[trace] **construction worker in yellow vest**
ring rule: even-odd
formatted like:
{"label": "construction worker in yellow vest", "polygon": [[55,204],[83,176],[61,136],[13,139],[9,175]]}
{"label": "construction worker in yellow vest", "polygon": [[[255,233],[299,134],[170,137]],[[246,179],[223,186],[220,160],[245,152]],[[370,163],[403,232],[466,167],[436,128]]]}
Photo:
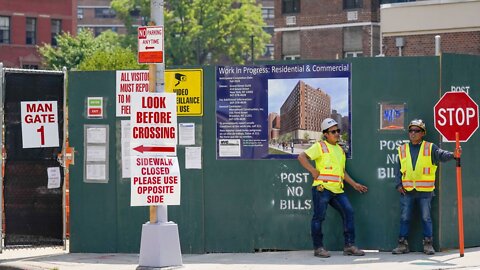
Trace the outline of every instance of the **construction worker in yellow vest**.
{"label": "construction worker in yellow vest", "polygon": [[409,234],[409,226],[415,201],[420,208],[422,218],[423,236],[423,252],[428,255],[433,255],[435,252],[432,243],[433,230],[431,216],[431,202],[434,195],[436,170],[438,163],[448,161],[461,154],[461,148],[457,149],[455,153],[443,150],[434,144],[423,140],[426,133],[425,123],[420,119],[415,119],[410,122],[408,129],[409,138],[410,142],[402,145],[398,149],[399,160],[396,170],[396,189],[401,194],[400,199],[400,230],[398,242],[398,246],[391,252],[394,254],[404,254],[409,252],[409,248],[407,239]]}
{"label": "construction worker in yellow vest", "polygon": [[[325,219],[327,207],[329,204],[341,214],[343,221],[344,237],[345,237],[343,254],[347,255],[362,256],[366,253],[355,246],[354,211],[343,189],[343,180],[350,184],[354,189],[361,193],[367,192],[367,187],[354,181],[345,170],[345,166],[346,158],[344,150],[340,147],[338,143],[340,139],[340,130],[336,121],[330,118],[326,118],[321,124],[321,127],[325,140],[318,141],[298,156],[298,160],[303,167],[310,172],[314,179],[312,187],[313,215],[311,222],[311,234],[313,242],[314,252],[314,256],[325,258],[330,257],[330,253],[326,250],[323,244],[322,223]],[[315,160],[315,167],[313,167],[309,160]]]}

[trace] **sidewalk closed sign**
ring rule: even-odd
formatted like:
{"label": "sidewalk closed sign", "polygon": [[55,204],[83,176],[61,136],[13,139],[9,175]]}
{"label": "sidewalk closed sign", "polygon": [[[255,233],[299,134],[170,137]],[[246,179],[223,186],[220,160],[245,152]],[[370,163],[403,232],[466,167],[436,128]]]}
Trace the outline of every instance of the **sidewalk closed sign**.
{"label": "sidewalk closed sign", "polygon": [[57,101],[29,101],[27,102],[21,102],[21,112],[22,134],[22,138],[23,148],[59,147],[58,117],[57,106]]}
{"label": "sidewalk closed sign", "polygon": [[170,205],[180,205],[180,172],[178,162],[176,155],[177,133],[177,124],[176,103],[175,94],[169,93],[152,93],[138,93],[131,96],[131,138],[130,142],[131,164],[131,206]]}
{"label": "sidewalk closed sign", "polygon": [[138,28],[138,63],[163,63],[163,52],[164,48],[163,43],[164,38],[163,27],[161,26],[143,26]]}
{"label": "sidewalk closed sign", "polygon": [[133,161],[131,168],[132,177],[131,190],[131,206],[169,205],[180,205],[180,172],[177,157],[139,157],[137,156],[132,159]]}

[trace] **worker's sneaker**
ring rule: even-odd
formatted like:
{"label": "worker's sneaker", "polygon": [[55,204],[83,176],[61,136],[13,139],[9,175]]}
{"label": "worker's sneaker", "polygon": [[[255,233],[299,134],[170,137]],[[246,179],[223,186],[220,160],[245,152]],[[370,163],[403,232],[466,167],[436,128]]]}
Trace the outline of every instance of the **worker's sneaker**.
{"label": "worker's sneaker", "polygon": [[404,238],[403,237],[398,240],[398,246],[394,249],[392,250],[392,254],[402,254],[409,253],[409,250],[408,241]]}
{"label": "worker's sneaker", "polygon": [[423,252],[428,255],[432,255],[435,254],[435,251],[432,245],[432,238],[424,238],[423,243],[423,248],[424,248]]}
{"label": "worker's sneaker", "polygon": [[314,256],[319,257],[326,258],[330,257],[330,253],[323,247],[319,247],[314,250]]}
{"label": "worker's sneaker", "polygon": [[343,255],[346,255],[351,256],[349,255],[358,256],[364,256],[365,254],[365,252],[357,247],[351,244],[349,244],[345,246],[343,251]]}

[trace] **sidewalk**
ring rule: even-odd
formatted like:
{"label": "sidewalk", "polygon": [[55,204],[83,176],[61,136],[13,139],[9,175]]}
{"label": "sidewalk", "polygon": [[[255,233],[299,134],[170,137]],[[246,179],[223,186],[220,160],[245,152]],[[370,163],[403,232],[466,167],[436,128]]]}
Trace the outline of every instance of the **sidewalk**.
{"label": "sidewalk", "polygon": [[[412,253],[404,255],[395,255],[385,252],[369,252],[363,257],[355,257],[343,256],[341,252],[331,252],[332,258],[323,259],[314,257],[311,251],[268,252],[260,253],[220,253],[196,255],[187,254],[183,256],[183,266],[162,268],[163,269],[208,270],[300,270],[373,269],[393,270],[418,269],[480,269],[480,248],[466,249],[464,258],[459,257],[458,249],[446,252],[439,252],[433,256],[428,256],[421,253]],[[48,269],[65,270],[135,270],[138,265],[138,254],[84,254],[68,253],[60,249],[46,249],[16,250],[4,250],[0,257],[0,269],[12,270],[16,269],[41,270]]]}

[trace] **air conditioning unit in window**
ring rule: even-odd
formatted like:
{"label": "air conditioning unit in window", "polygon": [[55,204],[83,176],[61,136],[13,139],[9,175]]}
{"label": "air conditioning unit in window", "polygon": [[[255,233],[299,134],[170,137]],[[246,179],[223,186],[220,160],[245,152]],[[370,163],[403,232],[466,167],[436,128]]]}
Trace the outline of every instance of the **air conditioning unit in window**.
{"label": "air conditioning unit in window", "polygon": [[285,22],[287,26],[297,25],[296,24],[296,16],[286,16],[285,18]]}

